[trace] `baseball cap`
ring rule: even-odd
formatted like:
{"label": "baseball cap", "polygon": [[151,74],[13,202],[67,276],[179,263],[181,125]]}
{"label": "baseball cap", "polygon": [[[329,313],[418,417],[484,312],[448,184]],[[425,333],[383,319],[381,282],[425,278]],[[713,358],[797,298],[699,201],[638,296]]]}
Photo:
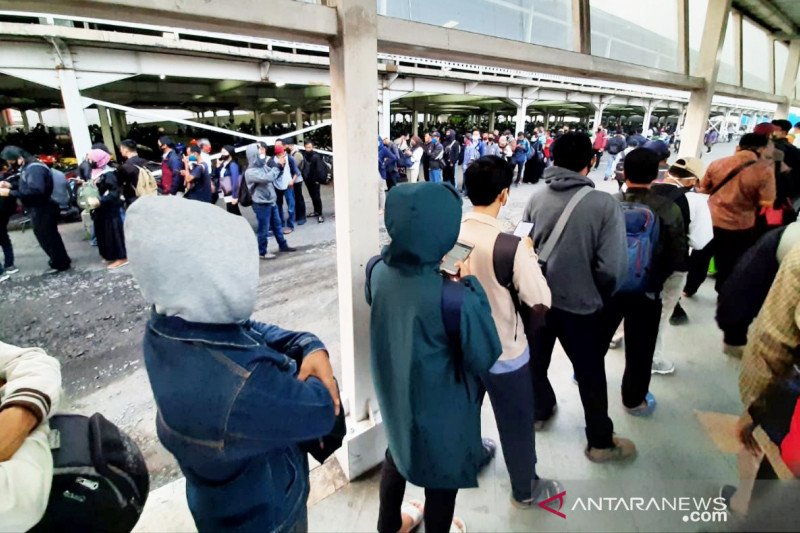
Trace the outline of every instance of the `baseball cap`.
{"label": "baseball cap", "polygon": [[284,146],[280,145],[276,145],[274,151],[275,155],[279,155],[284,153],[286,151],[285,150]]}
{"label": "baseball cap", "polygon": [[654,152],[659,156],[659,160],[663,160],[668,158],[670,154],[669,146],[665,142],[658,140],[651,140],[646,142],[643,146],[643,148],[650,150]]}
{"label": "baseball cap", "polygon": [[[676,177],[695,177],[699,179],[703,177],[705,173],[705,166],[699,158],[691,157],[683,157],[676,160],[670,167],[668,172]],[[686,176],[687,173],[692,176]]]}

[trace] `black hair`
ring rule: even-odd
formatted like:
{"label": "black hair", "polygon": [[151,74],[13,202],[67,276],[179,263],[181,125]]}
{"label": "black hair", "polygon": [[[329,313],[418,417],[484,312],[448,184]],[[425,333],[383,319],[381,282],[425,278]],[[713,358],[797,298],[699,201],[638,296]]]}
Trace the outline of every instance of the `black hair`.
{"label": "black hair", "polygon": [[304,146],[309,144],[313,145],[313,141],[310,139],[306,139],[304,142]]}
{"label": "black hair", "polygon": [[680,179],[691,178],[698,178],[692,172],[684,168],[674,167],[674,166],[669,169],[669,173],[672,177]]}
{"label": "black hair", "polygon": [[800,128],[800,122],[798,122],[794,124],[795,129],[796,128]]}
{"label": "black hair", "polygon": [[575,172],[579,172],[590,166],[594,154],[591,141],[587,135],[575,132],[569,132],[562,135],[554,141],[551,149],[553,157],[553,165],[571,170]]}
{"label": "black hair", "polygon": [[783,132],[787,132],[787,133],[791,130],[792,126],[791,122],[787,120],[783,119],[776,119],[771,122],[774,126],[775,126],[779,127]]}
{"label": "black hair", "polygon": [[513,167],[502,158],[490,155],[482,157],[470,164],[464,175],[465,184],[468,196],[473,205],[480,206],[487,206],[492,204],[500,193],[511,186],[513,178]]}
{"label": "black hair", "polygon": [[201,147],[198,145],[192,145],[189,147],[189,151],[194,154],[200,154],[202,151]]}
{"label": "black hair", "polygon": [[120,142],[120,146],[126,148],[131,151],[136,152],[137,150],[137,146],[136,142],[130,139],[125,139]]}
{"label": "black hair", "polygon": [[102,150],[110,155],[111,153],[107,146],[103,143],[100,142],[92,144],[91,148],[94,149],[98,149]]}
{"label": "black hair", "polygon": [[753,133],[747,133],[741,137],[739,143],[739,147],[746,150],[750,149],[753,150],[766,147],[769,141],[768,137],[764,135],[760,135]]}
{"label": "black hair", "polygon": [[161,136],[158,141],[161,145],[165,145],[169,147],[174,149],[175,148],[175,144],[173,140],[168,136],[164,135],[166,136]]}
{"label": "black hair", "polygon": [[624,163],[624,173],[626,180],[636,184],[649,184],[658,177],[660,159],[658,154],[651,150],[644,148],[636,148],[625,156]]}
{"label": "black hair", "polygon": [[635,128],[637,129],[635,130],[637,134],[642,134],[643,132],[643,128],[641,127],[637,127],[639,128]]}

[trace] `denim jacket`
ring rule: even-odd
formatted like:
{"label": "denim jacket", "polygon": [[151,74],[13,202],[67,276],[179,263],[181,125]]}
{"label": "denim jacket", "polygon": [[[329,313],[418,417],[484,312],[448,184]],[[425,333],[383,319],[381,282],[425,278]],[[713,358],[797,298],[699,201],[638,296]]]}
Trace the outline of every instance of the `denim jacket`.
{"label": "denim jacket", "polygon": [[250,321],[240,324],[198,324],[152,312],[144,338],[144,354],[146,366],[158,409],[157,428],[159,439],[176,458],[187,481],[186,489],[189,506],[199,531],[288,531],[304,516],[309,489],[307,457],[298,448],[297,443],[327,435],[334,425],[334,406],[327,389],[314,377],[303,383],[296,379],[298,364],[306,355],[325,347],[313,334],[286,331],[276,326]]}

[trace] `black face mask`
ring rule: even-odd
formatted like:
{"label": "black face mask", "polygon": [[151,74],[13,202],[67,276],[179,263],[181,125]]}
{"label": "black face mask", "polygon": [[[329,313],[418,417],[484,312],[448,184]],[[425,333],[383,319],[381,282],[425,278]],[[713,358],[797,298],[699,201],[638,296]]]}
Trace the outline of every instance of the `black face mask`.
{"label": "black face mask", "polygon": [[220,161],[226,161],[228,160],[230,156],[228,155],[220,155],[219,158]]}
{"label": "black face mask", "polygon": [[99,168],[97,162],[93,161],[90,161],[90,168],[95,169]]}

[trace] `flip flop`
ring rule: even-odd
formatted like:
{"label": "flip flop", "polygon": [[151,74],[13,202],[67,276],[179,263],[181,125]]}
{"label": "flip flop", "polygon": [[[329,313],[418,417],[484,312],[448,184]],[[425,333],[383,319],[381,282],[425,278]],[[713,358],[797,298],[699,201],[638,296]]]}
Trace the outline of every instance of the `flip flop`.
{"label": "flip flop", "polygon": [[449,533],[467,533],[467,528],[465,522],[458,517],[454,517],[450,528]]}
{"label": "flip flop", "polygon": [[401,515],[405,514],[412,519],[412,525],[409,531],[414,531],[422,523],[424,515],[424,503],[418,500],[411,500],[408,502],[404,502],[401,506]]}

